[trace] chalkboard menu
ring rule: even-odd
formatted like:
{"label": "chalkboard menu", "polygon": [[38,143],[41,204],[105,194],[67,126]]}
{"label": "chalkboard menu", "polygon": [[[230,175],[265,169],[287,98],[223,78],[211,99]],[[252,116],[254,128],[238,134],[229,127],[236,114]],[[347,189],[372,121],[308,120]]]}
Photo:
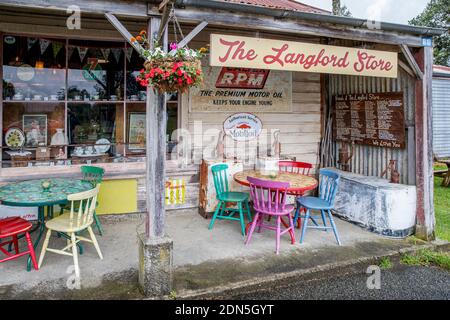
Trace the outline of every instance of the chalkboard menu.
{"label": "chalkboard menu", "polygon": [[334,108],[334,136],[337,141],[353,142],[357,144],[361,144],[392,148],[397,148],[401,149],[405,148],[405,122],[404,117],[403,92],[397,92],[395,93],[379,93],[344,95],[333,96]]}

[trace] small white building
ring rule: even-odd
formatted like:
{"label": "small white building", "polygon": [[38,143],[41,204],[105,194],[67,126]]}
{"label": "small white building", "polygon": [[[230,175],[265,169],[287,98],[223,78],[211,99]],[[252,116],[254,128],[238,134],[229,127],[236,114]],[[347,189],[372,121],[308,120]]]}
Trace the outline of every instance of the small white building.
{"label": "small white building", "polygon": [[433,68],[433,151],[438,158],[450,157],[450,67],[441,66],[435,65]]}

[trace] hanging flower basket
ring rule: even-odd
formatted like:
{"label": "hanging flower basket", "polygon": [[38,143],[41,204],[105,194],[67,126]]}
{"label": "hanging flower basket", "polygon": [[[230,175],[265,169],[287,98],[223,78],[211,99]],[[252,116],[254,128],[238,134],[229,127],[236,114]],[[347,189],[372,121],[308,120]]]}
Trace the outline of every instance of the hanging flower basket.
{"label": "hanging flower basket", "polygon": [[145,31],[142,31],[138,37],[130,39],[133,41],[137,41],[143,48],[140,53],[145,60],[144,67],[140,72],[136,79],[142,86],[150,86],[160,93],[181,92],[186,92],[192,87],[197,87],[202,83],[203,79],[201,64],[201,59],[208,50],[204,48],[197,50],[186,48],[178,48],[177,44],[173,43],[170,46],[171,52],[166,52],[159,46],[155,45],[153,50],[147,49],[148,42],[145,36]]}

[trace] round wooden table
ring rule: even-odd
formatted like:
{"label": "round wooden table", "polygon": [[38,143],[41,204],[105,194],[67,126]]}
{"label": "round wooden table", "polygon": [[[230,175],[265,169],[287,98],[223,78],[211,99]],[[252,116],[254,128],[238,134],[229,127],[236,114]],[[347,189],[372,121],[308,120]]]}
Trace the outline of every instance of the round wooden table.
{"label": "round wooden table", "polygon": [[245,186],[250,186],[249,182],[247,181],[247,177],[250,177],[277,182],[289,182],[290,186],[287,190],[289,194],[301,194],[307,191],[313,190],[318,186],[318,182],[315,178],[297,173],[285,172],[280,171],[277,175],[272,177],[264,175],[258,170],[245,170],[234,175],[234,180],[238,183]]}
{"label": "round wooden table", "polygon": [[[318,185],[318,181],[313,177],[291,172],[278,172],[276,176],[267,176],[262,174],[260,170],[245,170],[240,172],[239,172],[234,175],[234,180],[238,183],[245,186],[250,186],[250,185],[246,177],[250,177],[277,182],[289,182],[290,186],[287,191],[289,195],[301,195],[308,191],[315,189]],[[290,231],[291,239],[295,239],[293,231]],[[287,229],[288,224],[281,218],[283,224]],[[249,223],[246,228],[246,234],[249,227],[251,223]]]}

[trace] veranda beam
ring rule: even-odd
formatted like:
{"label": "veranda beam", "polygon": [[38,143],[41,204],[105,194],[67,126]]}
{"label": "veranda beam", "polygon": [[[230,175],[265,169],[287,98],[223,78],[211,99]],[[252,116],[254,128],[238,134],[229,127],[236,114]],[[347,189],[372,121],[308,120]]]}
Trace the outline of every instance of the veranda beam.
{"label": "veranda beam", "polygon": [[419,79],[423,79],[424,75],[422,71],[418,65],[413,55],[408,46],[407,46],[403,44],[401,45],[400,45],[402,52],[406,59],[408,63],[414,72],[416,77]]}
{"label": "veranda beam", "polygon": [[[165,175],[166,141],[166,125],[167,127],[166,103],[165,94],[157,94],[150,86],[147,90],[146,115],[147,113],[146,147],[147,161],[146,165],[147,183],[147,206],[148,214],[146,224],[146,234],[148,238],[156,238],[164,236],[165,219]],[[151,16],[149,24],[148,32],[151,48],[154,44],[153,40],[158,36],[158,32],[162,21],[160,17]],[[165,32],[163,33],[161,47],[167,51],[168,43],[167,26]]]}
{"label": "veranda beam", "polygon": [[139,53],[141,52],[142,48],[142,47],[139,43],[131,41],[132,35],[112,13],[105,13],[105,16],[107,19],[117,30],[132,47]]}
{"label": "veranda beam", "polygon": [[416,111],[415,115],[416,133],[416,175],[417,197],[417,211],[416,236],[425,240],[432,240],[436,237],[434,233],[435,223],[433,197],[434,192],[433,177],[432,133],[432,77],[433,55],[432,47],[425,47],[418,50],[415,56],[415,60],[423,74],[423,79],[416,79]]}
{"label": "veranda beam", "polygon": [[[398,45],[405,44],[412,47],[418,47],[422,46],[422,38],[418,36],[383,30],[372,30],[339,25],[334,25],[326,23],[315,23],[304,21],[289,19],[276,19],[259,15],[245,15],[217,10],[187,9],[177,9],[176,12],[177,17],[180,22],[193,23],[200,21],[209,21],[209,26],[219,26],[236,29],[252,29],[260,31],[267,31],[282,32],[288,34],[292,34],[327,37],[341,39]],[[155,7],[149,4],[149,14],[154,14]]]}

